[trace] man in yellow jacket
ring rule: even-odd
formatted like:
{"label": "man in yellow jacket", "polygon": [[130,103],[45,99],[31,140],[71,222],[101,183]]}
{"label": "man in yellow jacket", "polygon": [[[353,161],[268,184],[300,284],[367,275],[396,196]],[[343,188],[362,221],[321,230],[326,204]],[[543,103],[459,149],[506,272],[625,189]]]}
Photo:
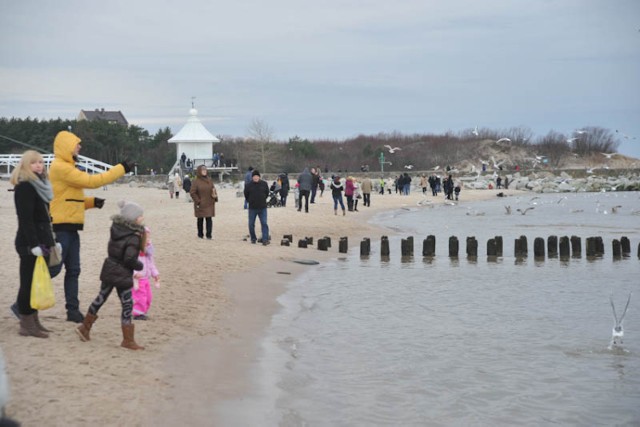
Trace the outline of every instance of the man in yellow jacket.
{"label": "man in yellow jacket", "polygon": [[76,167],[77,157],[81,148],[81,140],[73,133],[66,131],[60,131],[54,139],[54,153],[55,157],[50,167],[49,176],[53,189],[53,199],[50,206],[53,228],[56,234],[57,241],[61,243],[63,263],[49,269],[52,277],[58,276],[64,264],[65,270],[64,285],[67,315],[67,321],[79,323],[83,322],[83,316],[79,309],[78,290],[78,280],[80,272],[80,241],[78,231],[83,229],[86,209],[103,207],[104,199],[93,197],[85,197],[83,190],[97,188],[111,183],[123,176],[131,170],[131,165],[125,160],[102,174],[90,174],[80,170]]}

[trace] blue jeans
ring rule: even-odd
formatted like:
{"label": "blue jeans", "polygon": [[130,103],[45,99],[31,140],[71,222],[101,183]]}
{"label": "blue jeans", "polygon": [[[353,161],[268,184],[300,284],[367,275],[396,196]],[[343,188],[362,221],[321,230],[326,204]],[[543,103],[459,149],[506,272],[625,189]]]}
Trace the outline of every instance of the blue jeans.
{"label": "blue jeans", "polygon": [[251,241],[255,242],[257,239],[255,232],[255,221],[257,216],[260,220],[262,236],[261,239],[265,241],[269,240],[269,230],[267,222],[267,208],[257,209],[253,209],[249,208],[248,223]]}
{"label": "blue jeans", "polygon": [[50,267],[50,274],[52,278],[57,276],[61,271],[63,264],[66,270],[64,280],[65,299],[66,301],[65,307],[67,311],[79,311],[78,288],[78,283],[79,275],[81,270],[80,265],[80,240],[78,231],[57,231],[56,234],[57,241],[62,245],[62,263],[54,267]]}
{"label": "blue jeans", "polygon": [[333,198],[334,204],[334,210],[337,210],[338,202],[343,210],[345,210],[345,206],[344,205],[342,196],[337,196],[339,197],[334,196]]}

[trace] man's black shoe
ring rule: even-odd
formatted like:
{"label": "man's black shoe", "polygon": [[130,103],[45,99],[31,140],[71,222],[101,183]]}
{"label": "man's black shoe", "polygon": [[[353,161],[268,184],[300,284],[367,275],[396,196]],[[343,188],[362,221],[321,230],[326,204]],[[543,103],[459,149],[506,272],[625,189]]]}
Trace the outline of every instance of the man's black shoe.
{"label": "man's black shoe", "polygon": [[67,311],[67,321],[78,323],[82,323],[84,319],[84,317],[80,311],[76,310],[72,311]]}

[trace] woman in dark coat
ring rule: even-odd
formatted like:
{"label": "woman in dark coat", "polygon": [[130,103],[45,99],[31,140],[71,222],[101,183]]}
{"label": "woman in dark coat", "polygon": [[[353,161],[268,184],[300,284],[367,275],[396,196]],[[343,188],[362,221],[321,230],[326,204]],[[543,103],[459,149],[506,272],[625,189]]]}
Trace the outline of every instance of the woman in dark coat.
{"label": "woman in dark coat", "polygon": [[205,165],[200,165],[197,169],[195,178],[192,183],[190,192],[194,205],[194,214],[197,219],[197,227],[198,237],[202,239],[205,235],[203,231],[203,222],[206,222],[206,237],[208,239],[212,239],[212,219],[215,215],[215,202],[217,201],[213,196],[213,191],[215,187],[212,180],[208,175],[208,171]]}
{"label": "woman in dark coat", "polygon": [[10,183],[14,185],[14,198],[18,222],[18,228],[15,240],[15,247],[20,259],[19,271],[20,275],[20,287],[18,292],[17,305],[20,321],[19,335],[47,338],[50,331],[41,325],[38,316],[38,311],[31,308],[30,302],[31,286],[35,264],[38,256],[47,256],[49,249],[56,245],[51,226],[49,211],[49,203],[53,197],[52,187],[47,177],[42,155],[36,151],[28,150],[23,155],[18,165],[12,174]]}

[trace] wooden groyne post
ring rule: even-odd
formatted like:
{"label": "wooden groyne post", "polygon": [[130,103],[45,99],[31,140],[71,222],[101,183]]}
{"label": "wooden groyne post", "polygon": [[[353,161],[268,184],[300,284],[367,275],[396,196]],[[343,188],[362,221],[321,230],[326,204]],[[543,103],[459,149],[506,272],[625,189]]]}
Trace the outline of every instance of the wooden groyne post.
{"label": "wooden groyne post", "polygon": [[369,256],[370,254],[370,239],[368,238],[363,238],[361,242],[360,243],[360,256]]}
{"label": "wooden groyne post", "polygon": [[300,239],[298,242],[298,248],[307,248],[307,240],[305,239]]}
{"label": "wooden groyne post", "polygon": [[449,257],[453,257],[457,258],[458,257],[459,249],[459,242],[457,237],[455,236],[450,236],[449,241]]}
{"label": "wooden groyne post", "polygon": [[612,244],[612,255],[614,259],[618,259],[622,258],[622,249],[620,240],[616,239],[613,239]]}
{"label": "wooden groyne post", "polygon": [[424,240],[423,241],[423,250],[422,252],[423,256],[427,257],[431,257],[435,256],[436,243],[436,239],[434,235],[428,235],[426,239]]}
{"label": "wooden groyne post", "polygon": [[467,257],[469,257],[473,258],[477,257],[478,249],[478,244],[477,239],[473,236],[468,236],[466,240],[466,251]]}
{"label": "wooden groyne post", "polygon": [[414,241],[413,236],[409,236],[408,238],[404,239],[401,240],[401,255],[404,257],[408,257],[413,256],[414,252]]}
{"label": "wooden groyne post", "polygon": [[577,258],[581,257],[581,246],[582,246],[580,237],[573,235],[575,236],[571,236],[570,240],[571,244],[571,248],[572,256]]}
{"label": "wooden groyne post", "polygon": [[534,239],[534,257],[540,259],[544,259],[545,255],[545,242],[544,238],[540,237],[538,237]]}
{"label": "wooden groyne post", "polygon": [[319,238],[317,242],[317,249],[323,251],[327,251],[329,247],[329,243],[326,238]]}
{"label": "wooden groyne post", "polygon": [[554,258],[558,256],[558,236],[553,235],[548,237],[547,242],[547,249],[548,257],[550,258]]}
{"label": "wooden groyne post", "polygon": [[569,258],[570,256],[570,241],[568,236],[562,236],[560,239],[559,245],[559,249],[560,257],[563,258]]}
{"label": "wooden groyne post", "polygon": [[345,237],[340,237],[339,244],[339,253],[347,253],[348,249],[348,237],[344,236]]}
{"label": "wooden groyne post", "polygon": [[629,256],[631,253],[631,248],[630,241],[626,236],[622,236],[620,240],[621,246],[622,255],[625,256]]}
{"label": "wooden groyne post", "polygon": [[381,236],[381,256],[384,257],[389,257],[390,253],[390,250],[388,236]]}
{"label": "wooden groyne post", "polygon": [[523,235],[522,234],[519,238],[515,239],[514,246],[514,255],[516,258],[527,257],[528,255],[527,241],[527,237]]}
{"label": "wooden groyne post", "polygon": [[496,256],[501,257],[503,256],[503,240],[502,236],[495,236],[494,238],[496,245]]}

